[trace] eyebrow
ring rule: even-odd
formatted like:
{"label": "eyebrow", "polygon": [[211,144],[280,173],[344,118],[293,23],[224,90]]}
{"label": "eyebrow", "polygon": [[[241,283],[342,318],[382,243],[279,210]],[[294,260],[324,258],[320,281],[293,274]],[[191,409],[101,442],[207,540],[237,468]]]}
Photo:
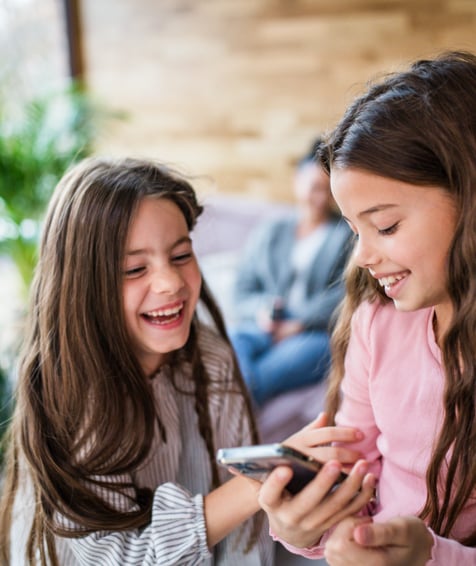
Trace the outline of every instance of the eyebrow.
{"label": "eyebrow", "polygon": [[[151,251],[151,248],[139,248],[141,249],[137,249],[126,251],[126,256],[133,256],[148,253]],[[169,249],[173,249],[179,245],[184,244],[182,243],[187,243],[191,244],[192,243],[192,239],[188,236],[183,236],[177,240],[171,245]]]}
{"label": "eyebrow", "polygon": [[[372,214],[393,208],[399,206],[396,204],[378,204],[376,205],[358,213],[357,217],[360,218],[371,215]],[[344,216],[343,217],[345,220],[349,221],[349,219]]]}

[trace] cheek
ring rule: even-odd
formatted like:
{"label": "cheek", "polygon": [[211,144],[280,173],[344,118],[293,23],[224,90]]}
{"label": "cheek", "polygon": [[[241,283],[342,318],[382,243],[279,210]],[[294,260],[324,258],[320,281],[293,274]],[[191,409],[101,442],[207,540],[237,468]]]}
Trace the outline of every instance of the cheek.
{"label": "cheek", "polygon": [[410,238],[407,238],[403,246],[400,247],[399,254],[402,260],[402,264],[413,271],[416,269],[419,270],[426,267],[434,256],[434,249],[432,246],[424,245],[414,245],[418,240]]}
{"label": "cheek", "polygon": [[190,268],[187,274],[187,279],[188,285],[191,291],[192,295],[198,299],[200,292],[202,281],[202,277],[198,265],[195,261],[194,264],[190,266]]}
{"label": "cheek", "polygon": [[439,235],[433,228],[432,233],[434,237],[428,238],[417,234],[407,238],[402,247],[402,258],[405,254],[405,249],[409,260],[409,267],[413,269],[421,269],[429,275],[432,274],[433,277],[444,275],[446,268],[447,258],[450,245],[450,240],[440,231]]}
{"label": "cheek", "polygon": [[123,307],[126,319],[126,322],[137,310],[140,303],[139,290],[130,284],[125,284],[122,295],[123,303]]}
{"label": "cheek", "polygon": [[197,295],[198,297],[200,294],[200,292],[202,283],[202,279],[201,275],[199,271],[197,271],[196,279],[195,283]]}

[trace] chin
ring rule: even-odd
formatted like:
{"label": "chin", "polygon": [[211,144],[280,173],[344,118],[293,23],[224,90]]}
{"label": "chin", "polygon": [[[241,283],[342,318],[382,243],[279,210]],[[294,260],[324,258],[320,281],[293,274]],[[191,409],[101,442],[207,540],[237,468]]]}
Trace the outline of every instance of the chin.
{"label": "chin", "polygon": [[397,310],[401,312],[411,312],[424,308],[426,306],[413,303],[414,304],[404,301],[393,300],[394,305],[396,309]]}

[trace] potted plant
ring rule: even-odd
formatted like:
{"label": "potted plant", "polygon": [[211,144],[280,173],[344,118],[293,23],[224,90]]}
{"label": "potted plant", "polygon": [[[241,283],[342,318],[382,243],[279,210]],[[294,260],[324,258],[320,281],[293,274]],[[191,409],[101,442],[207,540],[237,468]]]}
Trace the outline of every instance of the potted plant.
{"label": "potted plant", "polygon": [[6,254],[13,260],[22,278],[24,295],[28,290],[36,261],[36,251],[42,216],[54,186],[69,166],[92,152],[92,145],[101,119],[106,113],[96,105],[82,88],[74,84],[65,90],[28,101],[13,120],[0,98],[0,254]]}

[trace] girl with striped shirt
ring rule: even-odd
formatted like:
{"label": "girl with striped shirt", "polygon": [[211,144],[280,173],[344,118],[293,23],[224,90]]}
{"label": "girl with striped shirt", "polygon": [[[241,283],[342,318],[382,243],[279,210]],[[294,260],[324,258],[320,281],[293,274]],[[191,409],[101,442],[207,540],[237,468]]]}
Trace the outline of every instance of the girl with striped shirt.
{"label": "girl with striped shirt", "polygon": [[[189,182],[161,165],[139,160],[88,159],[70,170],[55,189],[46,217],[32,296],[32,309],[19,370],[18,390],[0,511],[0,553],[4,564],[98,565],[211,564],[254,566],[273,564],[272,545],[257,502],[259,483],[239,477],[230,479],[227,471],[219,469],[214,459],[217,448],[256,443],[258,438],[248,398],[219,312],[201,275],[189,236],[202,209]],[[333,440],[319,422],[309,429],[305,443],[312,445]],[[210,329],[198,320],[196,308],[199,301],[214,323]],[[341,439],[352,440],[354,433],[350,428]]]}

